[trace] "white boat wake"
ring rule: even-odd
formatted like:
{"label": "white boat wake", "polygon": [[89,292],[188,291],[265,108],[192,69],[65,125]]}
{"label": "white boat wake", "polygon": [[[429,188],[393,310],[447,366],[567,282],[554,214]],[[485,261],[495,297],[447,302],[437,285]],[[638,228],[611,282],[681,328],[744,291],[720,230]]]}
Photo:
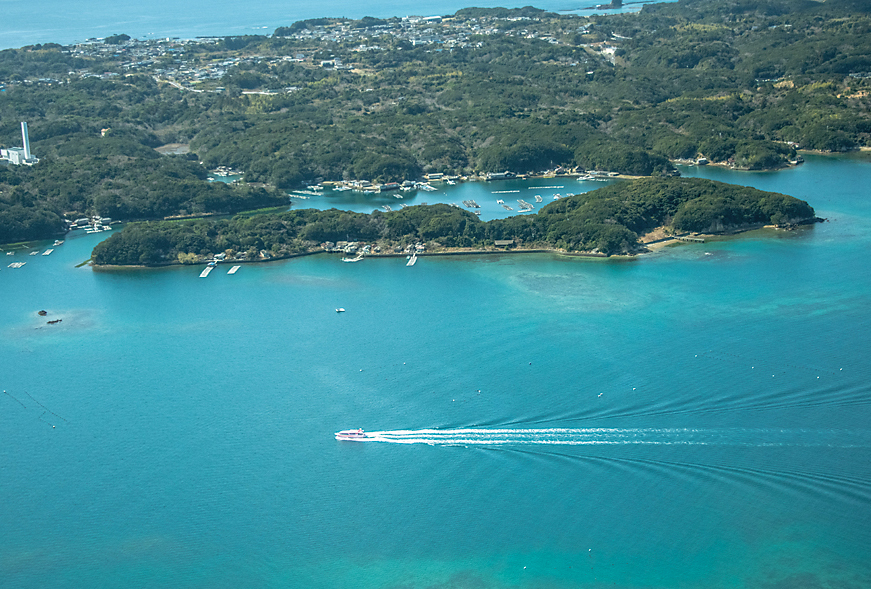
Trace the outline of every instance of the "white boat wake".
{"label": "white boat wake", "polygon": [[401,444],[509,446],[522,445],[670,445],[763,446],[798,446],[871,447],[871,434],[865,430],[751,429],[743,428],[721,429],[663,428],[569,428],[513,429],[463,428],[459,429],[436,429],[368,431],[360,441]]}

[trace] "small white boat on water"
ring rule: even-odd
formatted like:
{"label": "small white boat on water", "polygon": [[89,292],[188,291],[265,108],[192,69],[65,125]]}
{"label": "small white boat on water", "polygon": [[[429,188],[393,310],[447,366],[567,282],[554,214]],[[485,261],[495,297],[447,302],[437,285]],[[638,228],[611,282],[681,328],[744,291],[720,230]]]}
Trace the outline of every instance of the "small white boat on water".
{"label": "small white boat on water", "polygon": [[236,273],[241,267],[240,265],[233,265],[228,272],[229,275],[232,275]]}
{"label": "small white boat on water", "polygon": [[345,309],[343,308],[336,308],[336,312],[339,313],[345,312]]}
{"label": "small white boat on water", "polygon": [[336,432],[335,436],[336,440],[345,441],[364,441],[368,439],[372,439],[372,437],[367,434],[361,428],[356,430],[344,430]]}
{"label": "small white boat on water", "polygon": [[407,266],[414,266],[417,261],[417,254],[416,252],[409,256],[408,259]]}
{"label": "small white boat on water", "polygon": [[352,258],[342,257],[342,262],[350,263],[353,262],[358,262],[362,260],[364,256],[360,255],[358,257]]}

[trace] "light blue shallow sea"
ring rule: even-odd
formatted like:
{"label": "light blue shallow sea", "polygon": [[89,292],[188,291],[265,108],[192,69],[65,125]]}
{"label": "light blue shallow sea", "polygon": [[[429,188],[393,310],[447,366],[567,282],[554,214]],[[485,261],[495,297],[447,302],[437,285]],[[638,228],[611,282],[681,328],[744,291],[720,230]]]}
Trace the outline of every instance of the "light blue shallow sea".
{"label": "light blue shallow sea", "polygon": [[[641,587],[646,588],[859,588],[871,586],[871,361],[871,264],[871,164],[859,158],[810,158],[798,169],[754,175],[700,167],[684,172],[785,192],[809,200],[829,222],[791,232],[761,231],[707,243],[680,245],[629,262],[540,255],[421,258],[413,268],[396,258],[343,264],[327,254],[244,267],[234,276],[221,267],[202,280],[199,267],[119,271],[76,268],[102,236],[74,235],[47,257],[19,252],[3,259],[28,262],[21,270],[0,266],[0,459],[0,588],[228,587],[491,588]],[[354,426],[385,433],[374,443],[336,442],[332,432]],[[493,198],[485,184],[476,198]]]}

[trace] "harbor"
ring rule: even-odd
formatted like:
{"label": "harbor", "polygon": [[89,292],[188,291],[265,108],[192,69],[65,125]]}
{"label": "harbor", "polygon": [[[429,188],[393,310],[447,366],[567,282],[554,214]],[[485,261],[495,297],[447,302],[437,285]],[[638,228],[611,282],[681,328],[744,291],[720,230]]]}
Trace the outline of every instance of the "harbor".
{"label": "harbor", "polygon": [[[483,221],[504,218],[523,212],[527,214],[554,201],[572,194],[563,192],[565,185],[551,184],[542,185],[541,179],[512,178],[502,180],[457,182],[452,184],[434,181],[426,183],[430,190],[416,183],[400,186],[399,190],[386,192],[360,187],[352,189],[345,185],[325,183],[322,191],[307,191],[305,195],[296,190],[289,194],[292,209],[309,209],[326,210],[332,208],[370,214],[374,211],[389,212],[416,205],[441,203],[465,209],[473,209]],[[538,198],[526,198],[530,206],[518,211],[518,207],[505,204],[504,197],[514,195],[515,199],[528,191],[533,191]],[[602,182],[579,183],[573,193],[587,192],[621,180],[614,178],[604,177]],[[397,197],[401,197],[400,204],[396,207]]]}

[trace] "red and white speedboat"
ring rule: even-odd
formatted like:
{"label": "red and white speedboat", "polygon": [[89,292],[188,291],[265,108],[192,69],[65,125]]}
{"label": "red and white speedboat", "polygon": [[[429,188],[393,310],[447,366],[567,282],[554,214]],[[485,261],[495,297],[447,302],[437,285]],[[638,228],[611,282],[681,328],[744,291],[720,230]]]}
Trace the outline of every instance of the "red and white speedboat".
{"label": "red and white speedboat", "polygon": [[335,438],[338,440],[347,441],[363,441],[370,438],[366,433],[365,434],[363,429],[358,429],[354,430],[344,430],[340,431],[335,434]]}

